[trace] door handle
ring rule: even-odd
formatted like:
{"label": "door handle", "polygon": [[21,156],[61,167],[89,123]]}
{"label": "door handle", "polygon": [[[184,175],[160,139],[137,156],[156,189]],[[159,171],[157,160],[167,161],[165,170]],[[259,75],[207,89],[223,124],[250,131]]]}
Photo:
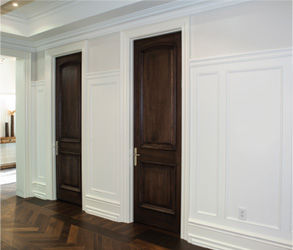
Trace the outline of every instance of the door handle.
{"label": "door handle", "polygon": [[58,156],[59,146],[59,142],[57,141],[56,140],[55,149],[56,156]]}
{"label": "door handle", "polygon": [[133,153],[134,159],[134,166],[137,166],[137,157],[138,157],[141,155],[137,153],[137,149],[135,146],[134,151],[134,155]]}

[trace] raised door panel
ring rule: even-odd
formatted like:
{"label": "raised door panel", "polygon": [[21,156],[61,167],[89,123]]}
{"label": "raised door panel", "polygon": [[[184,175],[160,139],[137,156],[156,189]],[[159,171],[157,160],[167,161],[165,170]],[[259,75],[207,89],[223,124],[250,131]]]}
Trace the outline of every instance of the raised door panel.
{"label": "raised door panel", "polygon": [[141,98],[140,100],[141,112],[140,120],[141,128],[140,136],[141,134],[141,147],[146,148],[154,148],[175,149],[176,145],[176,81],[174,77],[176,73],[176,69],[174,66],[174,58],[176,51],[174,46],[163,45],[159,46],[153,46],[141,51],[140,54],[139,62],[141,78],[140,82],[141,86]]}
{"label": "raised door panel", "polygon": [[59,93],[60,93],[58,107],[59,105],[59,119],[61,120],[59,126],[59,135],[63,140],[72,141],[80,141],[80,120],[81,116],[80,107],[80,98],[81,90],[80,81],[81,75],[80,68],[80,64],[76,63],[65,63],[59,68],[60,74],[61,80],[60,78]]}

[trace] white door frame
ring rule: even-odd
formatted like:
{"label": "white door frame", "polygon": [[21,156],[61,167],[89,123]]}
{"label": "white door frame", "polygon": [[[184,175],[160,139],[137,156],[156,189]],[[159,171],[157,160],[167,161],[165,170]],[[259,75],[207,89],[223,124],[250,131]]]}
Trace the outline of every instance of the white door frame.
{"label": "white door frame", "polygon": [[[87,70],[87,41],[82,41],[74,43],[51,49],[47,50],[45,53],[45,75],[48,100],[46,104],[46,110],[51,110],[51,112],[48,112],[47,117],[50,128],[46,138],[47,146],[47,152],[49,152],[48,158],[49,160],[46,171],[46,182],[48,183],[47,198],[50,199],[55,200],[57,196],[56,183],[56,160],[55,149],[56,135],[55,102],[55,76],[56,72],[55,67],[55,58],[66,55],[73,54],[78,52],[82,52],[82,77],[81,81],[82,95],[82,118],[81,116],[82,124],[82,128],[84,128],[85,114],[85,104],[86,104],[84,96],[85,94],[85,77]],[[84,199],[84,186],[85,181],[82,174],[82,199]],[[85,149],[85,143],[82,139],[82,156]],[[84,166],[84,158],[86,157],[82,157],[82,166]],[[82,138],[84,138],[84,129],[82,129]],[[84,200],[82,200],[82,204],[84,204]]]}
{"label": "white door frame", "polygon": [[16,188],[16,195],[25,198],[31,196],[32,187],[31,186],[31,156],[32,152],[31,131],[31,66],[31,53],[29,52],[15,50],[3,48],[1,48],[1,55],[8,56],[16,58],[16,110],[17,114],[16,125],[16,136],[17,134],[16,143],[16,173],[17,177]]}
{"label": "white door frame", "polygon": [[183,18],[170,21],[153,24],[145,27],[138,28],[121,33],[121,45],[120,49],[121,53],[121,88],[120,92],[121,104],[121,115],[122,125],[120,134],[123,152],[121,152],[121,158],[123,166],[121,168],[120,176],[122,176],[121,189],[121,220],[125,222],[133,222],[133,200],[134,191],[133,182],[134,178],[133,173],[133,122],[134,118],[133,109],[134,98],[133,93],[133,40],[179,31],[182,31],[182,159],[181,163],[182,168],[181,189],[181,238],[187,239],[187,226],[189,209],[189,114],[189,40],[189,18]]}

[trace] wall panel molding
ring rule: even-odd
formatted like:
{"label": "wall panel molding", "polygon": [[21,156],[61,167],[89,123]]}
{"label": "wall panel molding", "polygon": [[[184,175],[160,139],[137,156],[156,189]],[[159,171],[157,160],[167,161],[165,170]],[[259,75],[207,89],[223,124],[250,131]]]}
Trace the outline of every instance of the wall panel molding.
{"label": "wall panel molding", "polygon": [[33,149],[32,164],[32,195],[42,199],[46,198],[46,181],[44,171],[44,167],[43,162],[44,152],[41,150],[43,147],[42,143],[44,142],[43,138],[44,132],[41,130],[44,126],[44,120],[45,100],[44,95],[45,97],[45,80],[41,80],[37,81],[31,81],[32,101],[32,110],[33,108],[32,117],[32,122],[33,126],[32,135],[32,145]]}
{"label": "wall panel molding", "polygon": [[[219,155],[219,108],[220,72],[216,71],[197,73],[192,69],[191,72],[192,77],[191,84],[191,94],[194,98],[191,104],[191,141],[196,143],[191,143],[191,165],[196,166],[194,172],[193,169],[191,175],[195,177],[196,181],[191,183],[191,189],[196,189],[196,194],[190,202],[191,204],[191,211],[195,211],[200,214],[217,217],[218,213],[218,205]],[[205,182],[206,178],[210,178],[210,182]],[[201,195],[204,191],[205,195]]]}
{"label": "wall panel molding", "polygon": [[119,123],[120,113],[119,108],[120,70],[111,70],[89,73],[86,74],[86,108],[85,135],[87,143],[87,149],[85,163],[83,166],[83,179],[87,181],[84,184],[84,207],[86,212],[108,219],[118,221],[120,220],[120,201],[119,178],[119,152],[118,148],[119,144]]}
{"label": "wall panel molding", "polygon": [[31,83],[32,87],[40,86],[45,85],[45,80],[39,80],[37,81],[32,81]]}
{"label": "wall panel molding", "polygon": [[[190,60],[190,78],[191,91],[190,95],[191,133],[191,155],[190,178],[209,183],[215,183],[214,174],[204,175],[211,164],[202,171],[198,171],[198,162],[203,153],[198,157],[198,147],[204,149],[205,145],[200,143],[197,129],[200,122],[207,123],[206,128],[212,129],[215,125],[215,121],[205,122],[206,119],[217,112],[210,109],[216,104],[206,93],[218,92],[218,138],[219,142],[218,171],[218,182],[214,188],[218,190],[217,215],[197,208],[201,198],[205,203],[209,199],[205,192],[198,189],[198,183],[191,183],[190,190],[190,214],[188,228],[189,241],[212,249],[251,250],[266,249],[270,250],[291,249],[292,245],[292,157],[292,98],[293,94],[292,81],[292,48],[276,50],[196,60]],[[246,220],[239,220],[239,207],[246,208],[247,215]],[[210,100],[204,109],[203,102],[198,103],[198,95]],[[218,90],[212,75],[217,73],[219,82]],[[201,92],[197,87],[198,83],[203,85],[206,91]],[[205,133],[205,144],[209,141],[209,133]],[[205,110],[205,114],[201,116],[196,115],[199,109],[201,113]],[[211,145],[215,146],[215,139]]]}
{"label": "wall panel molding", "polygon": [[86,75],[86,79],[89,80],[97,80],[101,78],[114,77],[120,76],[120,69],[115,69],[117,70],[102,71],[87,73]]}
{"label": "wall panel molding", "polygon": [[287,48],[283,49],[278,49],[265,51],[261,51],[249,53],[237,54],[214,57],[197,59],[190,59],[190,67],[197,67],[210,66],[223,64],[234,63],[241,63],[249,61],[260,60],[271,59],[285,57],[292,56],[293,54],[293,48]]}
{"label": "wall panel molding", "polygon": [[[274,197],[274,201],[269,202],[265,199],[266,195],[263,196],[262,204],[267,204],[267,207],[272,207],[278,204],[276,208],[267,216],[266,223],[260,220],[259,216],[255,216],[252,220],[248,211],[248,216],[245,222],[264,227],[275,229],[280,229],[280,212],[282,189],[281,185],[282,167],[282,160],[283,112],[282,108],[283,98],[283,71],[282,67],[254,67],[249,69],[246,66],[241,69],[226,71],[226,93],[227,112],[226,167],[226,219],[234,220],[238,220],[238,214],[232,216],[231,211],[232,207],[229,207],[230,199],[235,201],[238,195],[235,194],[235,190],[240,191],[236,186],[243,184],[239,178],[236,185],[230,178],[238,179],[234,170],[237,165],[239,171],[243,173],[241,179],[248,177],[247,169],[251,172],[250,166],[254,166],[254,175],[250,175],[250,185],[254,185],[255,190],[254,194],[260,193],[257,183],[261,183],[271,188],[270,196]],[[270,150],[267,145],[276,146],[275,150],[271,150],[270,154],[266,155],[261,149]],[[243,192],[241,195],[243,200],[247,199],[247,194]],[[249,161],[247,152],[251,153],[253,159]],[[239,158],[247,163],[237,162]],[[257,169],[265,165],[267,169]],[[267,173],[278,178],[271,178]],[[269,222],[269,218],[276,220]],[[235,186],[230,186],[232,181]],[[275,194],[272,190],[278,190]],[[239,135],[241,132],[244,136]],[[229,198],[232,193],[233,197]]]}

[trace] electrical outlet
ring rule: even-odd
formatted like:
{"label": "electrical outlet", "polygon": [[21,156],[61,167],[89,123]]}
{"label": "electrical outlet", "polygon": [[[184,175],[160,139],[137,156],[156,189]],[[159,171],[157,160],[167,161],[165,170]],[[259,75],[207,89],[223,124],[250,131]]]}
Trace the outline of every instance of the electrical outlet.
{"label": "electrical outlet", "polygon": [[247,213],[246,212],[246,208],[239,208],[239,212],[238,216],[239,220],[241,220],[246,221],[246,217]]}

